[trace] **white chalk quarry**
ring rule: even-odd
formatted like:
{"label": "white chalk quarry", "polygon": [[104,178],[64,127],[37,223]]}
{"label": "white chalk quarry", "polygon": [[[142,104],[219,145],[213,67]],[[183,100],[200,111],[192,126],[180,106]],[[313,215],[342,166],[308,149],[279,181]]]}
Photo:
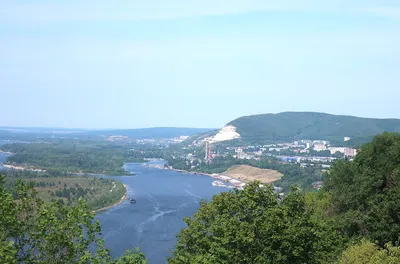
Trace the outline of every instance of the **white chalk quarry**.
{"label": "white chalk quarry", "polygon": [[239,138],[240,138],[240,134],[236,132],[236,128],[235,126],[227,125],[228,126],[224,126],[214,137],[209,138],[209,141],[212,142],[218,142],[236,139]]}

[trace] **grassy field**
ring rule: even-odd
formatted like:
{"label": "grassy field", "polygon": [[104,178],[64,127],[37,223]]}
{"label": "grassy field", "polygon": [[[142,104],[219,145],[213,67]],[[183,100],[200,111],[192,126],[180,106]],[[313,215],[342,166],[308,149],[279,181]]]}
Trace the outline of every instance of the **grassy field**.
{"label": "grassy field", "polygon": [[257,180],[263,183],[271,183],[280,179],[283,175],[283,174],[277,171],[268,169],[262,169],[246,165],[239,165],[237,166],[233,166],[223,173],[221,174],[237,179],[241,180],[245,182],[250,182],[256,180]]}
{"label": "grassy field", "polygon": [[40,197],[46,202],[59,201],[65,204],[72,205],[76,203],[81,196],[84,199],[91,210],[95,210],[115,204],[125,195],[125,189],[122,183],[111,179],[90,177],[55,177],[51,178],[37,177],[39,178],[26,179],[26,180],[34,183],[36,189],[39,193]]}

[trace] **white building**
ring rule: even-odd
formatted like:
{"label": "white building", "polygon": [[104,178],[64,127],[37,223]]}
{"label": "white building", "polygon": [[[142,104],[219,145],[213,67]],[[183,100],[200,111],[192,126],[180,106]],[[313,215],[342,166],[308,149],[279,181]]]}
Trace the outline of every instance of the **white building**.
{"label": "white building", "polygon": [[355,149],[349,148],[345,148],[344,155],[348,157],[352,157],[356,156],[357,152],[357,150]]}
{"label": "white building", "polygon": [[329,149],[332,155],[336,153],[336,152],[345,153],[345,149],[347,148],[344,147],[330,147]]}
{"label": "white building", "polygon": [[323,151],[327,150],[326,146],[323,144],[315,144],[313,148],[315,152],[316,151],[320,152],[318,151]]}

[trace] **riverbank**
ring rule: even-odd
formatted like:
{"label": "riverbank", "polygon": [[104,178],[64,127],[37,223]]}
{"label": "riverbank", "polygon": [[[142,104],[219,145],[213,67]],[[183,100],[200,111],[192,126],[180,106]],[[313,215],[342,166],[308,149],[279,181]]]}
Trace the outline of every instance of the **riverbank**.
{"label": "riverbank", "polygon": [[179,169],[169,168],[166,170],[171,170],[182,173],[186,174],[201,175],[212,177],[218,174],[211,174],[199,172],[189,171]]}
{"label": "riverbank", "polygon": [[96,214],[103,211],[110,209],[115,206],[120,204],[128,198],[127,193],[127,185],[123,184],[124,190],[124,194],[121,198],[120,200],[113,204],[99,209],[94,210],[91,212]]}
{"label": "riverbank", "polygon": [[19,170],[26,170],[40,172],[45,172],[46,170],[39,169],[32,167],[32,166],[28,168],[21,166],[6,164],[4,164],[3,167],[8,169]]}
{"label": "riverbank", "polygon": [[213,177],[220,174],[211,174],[199,172],[183,170],[181,169],[176,169],[169,166],[170,167],[167,167],[159,165],[154,165],[142,164],[142,166],[150,168],[154,168],[164,170],[169,170],[178,172],[186,174],[198,175],[202,175],[206,176]]}
{"label": "riverbank", "polygon": [[13,155],[16,154],[11,152],[5,151],[4,151],[0,150],[1,155],[2,154],[6,154]]}
{"label": "riverbank", "polygon": [[248,183],[254,181],[260,181],[261,183],[270,184],[282,178],[283,174],[277,171],[268,169],[263,169],[247,165],[234,165],[224,172],[222,173],[215,173],[211,174],[200,172],[188,171],[180,169],[176,169],[169,167],[161,168],[167,170],[171,170],[182,173],[187,174],[203,175],[211,177],[220,180],[229,181],[233,180],[232,183],[237,185],[241,183]]}
{"label": "riverbank", "polygon": [[142,164],[142,166],[150,168],[173,171],[185,174],[196,175],[201,175],[209,177],[210,177],[217,180],[212,183],[213,187],[233,188],[237,188],[242,189],[246,184],[246,183],[239,179],[221,174],[215,173],[212,174],[200,172],[190,171],[179,169],[172,168],[171,166],[150,165],[146,164]]}

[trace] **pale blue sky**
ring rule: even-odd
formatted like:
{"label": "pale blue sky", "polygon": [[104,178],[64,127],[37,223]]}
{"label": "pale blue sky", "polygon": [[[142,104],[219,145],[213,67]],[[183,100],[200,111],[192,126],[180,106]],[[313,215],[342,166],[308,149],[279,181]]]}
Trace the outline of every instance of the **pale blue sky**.
{"label": "pale blue sky", "polygon": [[95,128],[132,128],[162,126],[220,127],[231,120],[244,115],[290,111],[318,111],[367,117],[400,117],[400,2],[396,0],[302,0],[256,1],[246,0],[206,0],[200,1],[178,0],[133,0],[129,1],[83,0],[54,1],[50,0],[1,0],[0,7],[0,95],[3,113],[0,117],[0,126],[37,126]]}

